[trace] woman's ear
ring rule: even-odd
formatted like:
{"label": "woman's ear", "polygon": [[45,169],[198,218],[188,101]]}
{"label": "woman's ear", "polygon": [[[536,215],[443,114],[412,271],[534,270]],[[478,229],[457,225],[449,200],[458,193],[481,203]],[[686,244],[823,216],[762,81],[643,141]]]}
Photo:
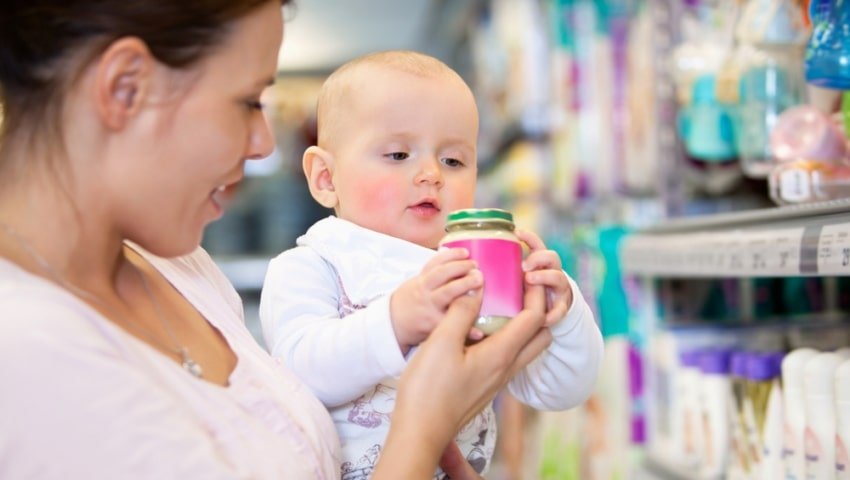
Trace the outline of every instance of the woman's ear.
{"label": "woman's ear", "polygon": [[101,119],[107,127],[117,130],[123,129],[130,117],[137,113],[148,91],[155,64],[155,60],[144,42],[136,37],[126,37],[113,42],[99,57],[95,77],[94,88],[97,110]]}
{"label": "woman's ear", "polygon": [[318,203],[326,208],[335,208],[338,203],[338,198],[333,183],[333,157],[329,152],[317,146],[311,146],[305,152],[302,159],[302,165],[308,184],[310,192],[313,197]]}

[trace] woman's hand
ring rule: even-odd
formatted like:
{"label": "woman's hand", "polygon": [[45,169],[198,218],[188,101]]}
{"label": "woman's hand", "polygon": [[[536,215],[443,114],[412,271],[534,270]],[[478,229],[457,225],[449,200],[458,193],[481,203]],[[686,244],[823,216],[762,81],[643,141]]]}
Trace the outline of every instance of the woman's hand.
{"label": "woman's hand", "polygon": [[458,430],[486,406],[513,375],[542,353],[552,340],[548,329],[544,328],[546,304],[543,286],[526,284],[525,309],[494,334],[471,346],[464,345],[468,333],[477,317],[481,303],[481,290],[457,298],[450,306],[445,317],[422,344],[401,377],[395,409],[392,415],[391,429],[379,463],[373,475],[373,479],[431,479],[443,452]]}
{"label": "woman's hand", "polygon": [[449,479],[454,480],[482,480],[482,477],[476,472],[462,452],[455,441],[450,441],[448,445],[443,452],[439,461],[439,465],[443,472],[448,475]]}

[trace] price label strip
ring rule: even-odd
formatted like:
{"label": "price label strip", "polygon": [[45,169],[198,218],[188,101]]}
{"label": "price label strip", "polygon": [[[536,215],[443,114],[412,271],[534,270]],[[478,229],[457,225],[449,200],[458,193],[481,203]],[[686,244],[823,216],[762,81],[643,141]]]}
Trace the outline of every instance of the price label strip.
{"label": "price label strip", "polygon": [[817,251],[817,259],[818,273],[824,275],[850,275],[850,223],[844,223],[824,226],[821,231]]}

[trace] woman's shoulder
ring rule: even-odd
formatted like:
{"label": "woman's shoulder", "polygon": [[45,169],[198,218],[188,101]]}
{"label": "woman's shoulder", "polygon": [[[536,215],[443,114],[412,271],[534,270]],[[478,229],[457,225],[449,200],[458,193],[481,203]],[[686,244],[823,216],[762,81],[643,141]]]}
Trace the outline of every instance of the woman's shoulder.
{"label": "woman's shoulder", "polygon": [[23,323],[19,320],[36,321],[40,319],[46,321],[69,316],[86,317],[93,311],[84,303],[65,289],[45,278],[33,274],[8,261],[0,259],[0,317],[8,321],[0,322],[3,326],[8,327]]}

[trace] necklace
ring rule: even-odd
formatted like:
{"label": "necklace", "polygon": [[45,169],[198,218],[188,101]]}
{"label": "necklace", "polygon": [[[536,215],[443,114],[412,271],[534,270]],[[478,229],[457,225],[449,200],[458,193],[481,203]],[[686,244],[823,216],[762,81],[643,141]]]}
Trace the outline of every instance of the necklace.
{"label": "necklace", "polygon": [[[197,378],[202,378],[203,369],[190,355],[187,347],[179,343],[152,290],[148,280],[140,269],[128,261],[141,280],[144,290],[158,317],[174,346],[168,346],[159,341],[148,331],[133,324],[128,324],[154,343],[165,349],[173,352],[181,357],[181,366],[192,375]],[[0,222],[0,229],[16,242],[49,276],[54,283],[83,299],[90,301],[102,307],[117,317],[116,311],[95,295],[65,280],[50,264],[44,257],[40,255],[24,237],[7,224]]]}

